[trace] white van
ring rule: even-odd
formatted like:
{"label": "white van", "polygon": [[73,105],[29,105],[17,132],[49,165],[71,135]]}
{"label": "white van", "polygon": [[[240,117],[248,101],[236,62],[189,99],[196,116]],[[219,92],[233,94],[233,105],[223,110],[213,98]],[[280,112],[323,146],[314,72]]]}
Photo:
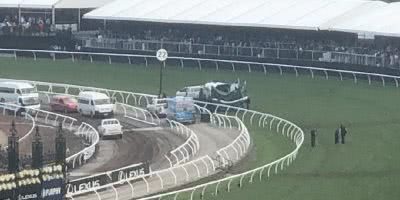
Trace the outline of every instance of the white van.
{"label": "white van", "polygon": [[32,84],[24,82],[10,82],[6,81],[8,82],[0,82],[0,102],[5,103],[15,104],[29,109],[40,109],[40,106],[39,95],[36,89]]}
{"label": "white van", "polygon": [[96,116],[100,116],[109,117],[113,115],[114,111],[114,105],[111,101],[110,97],[103,93],[88,91],[84,91],[86,92],[80,92],[78,98],[78,112],[82,115],[88,115],[92,117]]}

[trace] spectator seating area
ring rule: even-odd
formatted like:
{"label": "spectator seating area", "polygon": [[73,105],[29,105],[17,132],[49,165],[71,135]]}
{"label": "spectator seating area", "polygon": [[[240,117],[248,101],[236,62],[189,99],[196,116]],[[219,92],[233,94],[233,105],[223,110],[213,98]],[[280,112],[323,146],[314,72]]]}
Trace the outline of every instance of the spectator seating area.
{"label": "spectator seating area", "polygon": [[50,32],[54,32],[54,26],[52,26],[50,17],[41,16],[35,15],[21,15],[21,17],[16,16],[12,16],[6,15],[0,22],[0,33],[4,35],[14,34],[25,35],[38,35],[47,36]]}
{"label": "spectator seating area", "polygon": [[[326,32],[287,30],[279,29],[260,29],[205,26],[196,26],[192,27],[175,25],[165,26],[135,25],[126,25],[126,23],[110,25],[109,31],[101,31],[95,35],[78,37],[82,42],[83,47],[110,49],[131,50],[154,51],[162,47],[175,53],[195,54],[206,55],[222,55],[251,57],[280,58],[301,59],[317,61],[339,62],[366,65],[395,67],[399,69],[400,63],[400,43],[398,39],[394,38],[381,37],[374,40],[359,40],[355,34],[335,32]],[[328,59],[326,53],[330,53]],[[131,27],[129,30],[125,27]]]}

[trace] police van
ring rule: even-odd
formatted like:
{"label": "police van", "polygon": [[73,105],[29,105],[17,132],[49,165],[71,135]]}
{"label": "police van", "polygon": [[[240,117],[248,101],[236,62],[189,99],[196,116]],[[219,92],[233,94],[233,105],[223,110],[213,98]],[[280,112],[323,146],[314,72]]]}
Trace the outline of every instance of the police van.
{"label": "police van", "polygon": [[78,98],[78,112],[82,115],[88,115],[92,117],[98,116],[109,117],[113,116],[114,112],[114,105],[111,101],[110,97],[103,93],[88,91],[83,91],[85,92],[80,92]]}
{"label": "police van", "polygon": [[24,82],[12,82],[6,81],[8,82],[0,82],[0,103],[14,104],[22,107],[22,110],[27,109],[40,109],[40,106],[39,95],[36,89],[32,84]]}

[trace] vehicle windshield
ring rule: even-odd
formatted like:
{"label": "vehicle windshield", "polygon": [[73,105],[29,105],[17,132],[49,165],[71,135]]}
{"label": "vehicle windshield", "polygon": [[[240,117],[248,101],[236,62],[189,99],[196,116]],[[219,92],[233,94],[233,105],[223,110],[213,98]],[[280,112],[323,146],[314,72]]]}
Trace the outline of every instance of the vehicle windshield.
{"label": "vehicle windshield", "polygon": [[20,88],[21,94],[27,94],[36,93],[36,92],[35,88],[22,88],[21,90]]}
{"label": "vehicle windshield", "polygon": [[230,85],[228,84],[222,84],[217,86],[216,85],[216,89],[217,89],[224,92],[229,92],[230,90]]}
{"label": "vehicle windshield", "polygon": [[25,106],[35,105],[39,104],[39,99],[36,97],[30,97],[28,98],[24,98],[22,99],[24,107]]}
{"label": "vehicle windshield", "polygon": [[111,121],[106,121],[102,124],[107,125],[115,125],[119,124],[118,121],[114,120],[109,120]]}
{"label": "vehicle windshield", "polygon": [[110,99],[96,99],[98,100],[94,100],[95,104],[95,105],[99,105],[110,104]]}

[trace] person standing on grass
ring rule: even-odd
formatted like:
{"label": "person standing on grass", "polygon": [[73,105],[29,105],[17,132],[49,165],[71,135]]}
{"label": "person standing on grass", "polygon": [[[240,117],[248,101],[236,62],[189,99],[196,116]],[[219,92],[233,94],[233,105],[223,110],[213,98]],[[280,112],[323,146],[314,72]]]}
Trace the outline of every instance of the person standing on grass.
{"label": "person standing on grass", "polygon": [[315,147],[316,139],[316,131],[317,133],[316,129],[312,129],[311,132],[311,147]]}
{"label": "person standing on grass", "polygon": [[340,128],[341,142],[343,144],[345,144],[345,137],[347,133],[347,130],[345,126],[341,125]]}
{"label": "person standing on grass", "polygon": [[337,128],[334,135],[335,140],[335,144],[338,144],[339,142],[340,128]]}

